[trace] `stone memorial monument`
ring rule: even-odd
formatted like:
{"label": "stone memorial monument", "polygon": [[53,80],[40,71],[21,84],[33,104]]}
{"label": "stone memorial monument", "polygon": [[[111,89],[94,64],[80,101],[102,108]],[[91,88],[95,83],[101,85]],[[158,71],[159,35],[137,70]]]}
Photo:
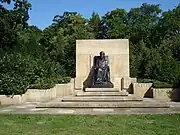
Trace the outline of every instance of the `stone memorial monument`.
{"label": "stone memorial monument", "polygon": [[[75,90],[84,90],[87,88],[101,87],[116,88],[120,90],[121,90],[122,86],[125,87],[126,83],[122,83],[122,78],[127,78],[129,79],[126,81],[132,82],[129,78],[129,43],[128,39],[107,39],[103,40],[99,39],[101,40],[77,40],[76,43],[76,71],[75,86],[74,84]],[[97,65],[101,63],[102,63],[100,67]],[[97,55],[101,52],[100,56]]]}

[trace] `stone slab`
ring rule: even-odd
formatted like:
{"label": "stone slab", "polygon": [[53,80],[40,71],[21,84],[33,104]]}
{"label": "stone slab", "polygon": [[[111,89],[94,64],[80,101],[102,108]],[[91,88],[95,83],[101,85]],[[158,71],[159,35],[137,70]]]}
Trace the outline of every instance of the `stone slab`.
{"label": "stone slab", "polygon": [[[16,105],[9,106],[1,108],[0,109],[0,114],[39,114],[61,115],[70,115],[68,114],[75,115],[86,115],[84,114],[93,115],[101,115],[108,114],[106,115],[120,114],[124,114],[128,115],[135,114],[137,115],[140,114],[180,114],[180,103],[178,102],[169,102],[165,101],[170,105],[170,108],[45,108],[45,110],[30,111],[29,109],[24,108],[20,109],[16,108]],[[152,99],[144,99],[145,103],[148,102],[147,101],[154,104],[159,102],[159,101]],[[29,107],[33,107],[30,103],[29,106]],[[57,101],[61,102],[58,100],[57,100]],[[27,106],[29,105],[27,104],[26,104]],[[112,111],[113,109],[114,111],[114,112]],[[47,103],[49,103],[48,101]],[[42,109],[44,109],[43,107]]]}
{"label": "stone slab", "polygon": [[114,109],[109,109],[101,108],[103,109],[99,108],[96,108],[92,110],[95,112],[100,112],[105,113],[110,112],[114,112]]}
{"label": "stone slab", "polygon": [[117,88],[86,88],[85,91],[88,92],[119,92],[119,89]]}
{"label": "stone slab", "polygon": [[64,98],[63,97],[62,102],[121,102],[136,101],[142,101],[143,99],[137,96],[99,96],[101,97],[97,96],[92,96],[94,97],[74,97]]}
{"label": "stone slab", "polygon": [[11,112],[15,110],[12,109],[2,109],[4,110],[0,110],[0,112]]}
{"label": "stone slab", "polygon": [[119,91],[121,92],[78,92],[77,91],[76,96],[128,96],[128,93],[124,91]]}
{"label": "stone slab", "polygon": [[29,109],[29,111],[43,111],[47,109],[48,108],[31,108],[33,109]]}
{"label": "stone slab", "polygon": [[74,114],[75,110],[71,109],[66,110],[68,109],[60,109],[58,112],[58,114]]}
{"label": "stone slab", "polygon": [[154,102],[156,103],[150,102],[57,102],[53,103],[43,103],[38,105],[37,108],[169,108],[170,106],[171,105],[166,102]]}

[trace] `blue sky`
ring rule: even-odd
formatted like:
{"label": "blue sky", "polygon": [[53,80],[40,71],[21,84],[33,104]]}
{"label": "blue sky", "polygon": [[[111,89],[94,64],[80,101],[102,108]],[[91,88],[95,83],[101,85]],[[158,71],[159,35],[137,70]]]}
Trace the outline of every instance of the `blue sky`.
{"label": "blue sky", "polygon": [[139,7],[143,4],[141,3],[160,4],[161,9],[166,10],[171,9],[178,5],[180,2],[179,0],[29,0],[29,1],[32,5],[32,10],[30,11],[30,15],[29,24],[38,26],[41,29],[43,29],[49,25],[52,24],[52,20],[54,16],[58,14],[62,15],[64,11],[75,11],[80,13],[81,14],[85,17],[89,18],[91,15],[93,11],[98,12],[101,16],[103,15],[107,12],[117,8],[123,8],[127,10],[127,11],[135,7]]}

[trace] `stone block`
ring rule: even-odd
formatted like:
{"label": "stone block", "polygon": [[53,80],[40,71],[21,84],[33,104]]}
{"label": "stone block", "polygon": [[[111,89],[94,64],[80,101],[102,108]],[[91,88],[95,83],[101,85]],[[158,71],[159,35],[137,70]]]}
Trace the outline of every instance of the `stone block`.
{"label": "stone block", "polygon": [[21,104],[22,102],[22,100],[21,97],[22,99],[21,95],[15,95],[12,97],[8,97],[5,95],[0,95],[0,104],[4,105],[8,105]]}
{"label": "stone block", "polygon": [[143,98],[143,97],[148,96],[149,90],[151,90],[152,84],[153,83],[133,83],[133,94],[136,94],[134,95],[139,96]]}
{"label": "stone block", "polygon": [[170,94],[171,92],[172,94],[173,88],[161,88],[157,89],[153,88],[153,98],[157,100],[162,100],[171,101],[171,97],[170,99],[171,96]]}
{"label": "stone block", "polygon": [[61,97],[65,96],[74,95],[74,87],[71,86],[74,84],[70,83],[67,83],[69,84],[57,84],[56,87],[56,97]]}
{"label": "stone block", "polygon": [[[85,82],[86,82],[86,78],[84,77],[76,77],[75,80],[75,90],[82,90]],[[87,83],[89,83],[88,81],[87,79]],[[87,84],[87,85],[88,85],[89,84]]]}
{"label": "stone block", "polygon": [[136,78],[124,77],[123,77],[121,81],[121,88],[126,90],[131,93],[132,93],[133,89],[132,91],[132,85],[131,87],[132,83],[136,83],[137,81],[137,79]]}
{"label": "stone block", "polygon": [[118,90],[121,91],[121,77],[113,77],[115,78],[111,78],[113,85],[114,83],[114,88],[120,89]]}
{"label": "stone block", "polygon": [[88,92],[118,92],[120,90],[117,88],[86,88],[85,91]]}

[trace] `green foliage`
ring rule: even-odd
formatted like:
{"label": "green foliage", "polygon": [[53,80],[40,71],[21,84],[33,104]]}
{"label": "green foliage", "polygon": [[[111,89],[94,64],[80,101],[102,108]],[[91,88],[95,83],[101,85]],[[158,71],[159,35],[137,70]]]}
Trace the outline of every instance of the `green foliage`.
{"label": "green foliage", "polygon": [[[104,16],[100,17],[98,13],[93,12],[91,17],[87,19],[77,12],[65,12],[61,15],[56,15],[53,20],[53,23],[42,31],[35,26],[28,26],[27,22],[29,18],[28,12],[31,8],[31,4],[25,0],[0,0],[0,92],[9,95],[21,94],[25,92],[27,88],[33,88],[44,89],[51,88],[58,83],[66,83],[70,81],[71,77],[75,77],[75,73],[76,39],[111,39],[128,38],[130,42],[130,73],[131,77],[144,78],[150,79],[154,87],[178,87],[180,84],[180,31],[180,5],[171,10],[164,12],[160,9],[159,5],[149,4],[144,3],[141,7],[133,8],[128,12],[123,9],[117,9],[107,12]],[[14,4],[14,9],[6,9],[3,3]]]}
{"label": "green foliage", "polygon": [[90,19],[89,20],[88,24],[92,30],[91,30],[95,38],[95,39],[99,39],[103,38],[103,25],[101,24],[103,24],[100,17],[98,13],[94,12],[93,12]]}
{"label": "green foliage", "polygon": [[141,83],[152,83],[153,84],[152,87],[155,88],[173,88],[174,86],[173,85],[166,82],[162,82],[157,80],[151,79],[138,79],[138,82]]}
{"label": "green foliage", "polygon": [[32,89],[40,89],[41,90],[53,88],[55,85],[56,84],[50,84],[52,83],[46,84],[43,83],[39,84],[32,84],[27,88]]}
{"label": "green foliage", "polygon": [[51,86],[56,84],[57,83],[62,83],[68,80],[65,78],[64,80],[63,76],[65,76],[65,72],[63,68],[60,64],[53,62],[49,59],[48,60],[36,59],[30,56],[24,56],[20,54],[6,54],[0,61],[0,66],[1,64],[0,71],[0,87],[1,93],[3,93],[7,95],[11,95],[22,94],[26,91],[29,86],[29,85],[34,84],[38,87],[43,88],[51,87]]}
{"label": "green foliage", "polygon": [[174,86],[173,85],[166,82],[154,81],[156,82],[154,82],[152,87],[155,88],[173,88]]}
{"label": "green foliage", "polygon": [[63,81],[61,82],[58,83],[67,83],[71,81],[71,77],[63,77]]}
{"label": "green foliage", "polygon": [[[18,38],[17,36],[18,30],[18,26],[21,26],[22,29],[26,28],[28,26],[27,22],[29,18],[28,12],[31,8],[31,4],[29,3],[25,0],[1,0],[0,3],[0,49],[6,50],[10,48],[13,48],[16,43]],[[10,4],[10,3],[14,4],[14,5],[13,9],[6,9],[3,5],[3,3],[7,3]]]}
{"label": "green foliage", "polygon": [[26,71],[25,71],[27,66],[29,65],[27,61],[22,58],[20,54],[15,55],[11,54],[7,54],[2,58],[0,60],[0,72],[0,92],[5,94],[8,95],[12,95],[21,94],[25,92],[28,86],[28,81]]}
{"label": "green foliage", "polygon": [[[37,82],[39,83],[34,84],[30,84],[28,88],[31,89],[49,89],[54,87],[56,83],[57,84],[69,83],[71,79],[71,77],[61,77],[59,78],[52,78],[51,80],[47,80],[45,82],[44,80]],[[54,79],[56,80],[53,80]]]}
{"label": "green foliage", "polygon": [[115,9],[110,12],[106,13],[102,20],[104,28],[104,34],[103,32],[104,37],[113,39],[124,38],[126,37],[126,16],[127,12],[123,9]]}
{"label": "green foliage", "polygon": [[43,36],[40,42],[45,48],[45,52],[47,52],[47,53],[52,60],[60,63],[63,65],[67,72],[66,73],[68,76],[75,77],[75,60],[76,40],[79,39],[89,39],[93,38],[93,34],[90,32],[91,30],[88,24],[86,26],[87,20],[84,18],[79,14],[75,12],[66,12],[62,15],[56,15],[53,20],[54,22],[51,26],[46,28],[43,32]]}

